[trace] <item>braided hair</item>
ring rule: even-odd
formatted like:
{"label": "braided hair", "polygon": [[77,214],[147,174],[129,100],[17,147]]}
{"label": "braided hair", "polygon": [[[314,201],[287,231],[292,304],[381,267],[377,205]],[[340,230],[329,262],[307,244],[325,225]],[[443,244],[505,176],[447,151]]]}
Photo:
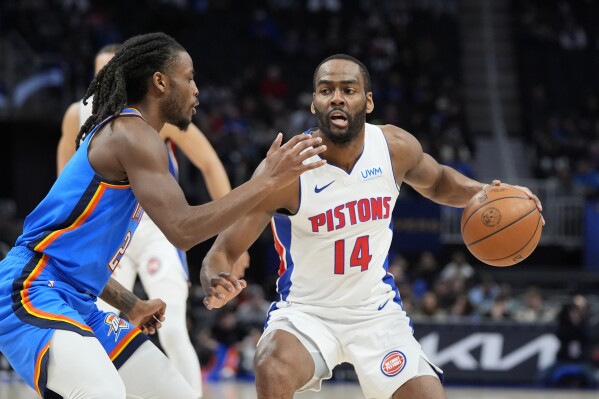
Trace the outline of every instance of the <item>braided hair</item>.
{"label": "braided hair", "polygon": [[150,33],[132,37],[124,42],[113,58],[99,72],[91,82],[83,99],[85,105],[89,97],[94,96],[92,110],[92,114],[82,126],[76,139],[77,149],[92,127],[106,118],[123,110],[126,104],[140,101],[147,94],[149,78],[157,71],[168,72],[176,62],[178,58],[178,53],[185,50],[175,39],[163,33]]}

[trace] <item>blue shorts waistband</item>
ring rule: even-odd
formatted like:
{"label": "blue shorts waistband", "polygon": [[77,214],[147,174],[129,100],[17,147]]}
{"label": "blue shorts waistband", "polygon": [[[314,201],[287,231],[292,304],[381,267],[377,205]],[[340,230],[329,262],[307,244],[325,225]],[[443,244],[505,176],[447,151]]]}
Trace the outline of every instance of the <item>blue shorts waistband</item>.
{"label": "blue shorts waistband", "polygon": [[7,257],[12,256],[20,257],[21,258],[27,260],[29,260],[34,257],[38,253],[30,249],[25,246],[20,245],[14,247],[8,252]]}
{"label": "blue shorts waistband", "polygon": [[[77,291],[86,294],[93,298],[96,298],[96,296],[86,291],[77,288],[80,284],[74,280],[66,273],[59,267],[55,263],[55,261],[50,257],[45,269],[59,278],[64,282],[68,284],[73,287]],[[17,257],[24,260],[28,262],[33,258],[37,256],[41,258],[43,253],[31,250],[25,246],[21,245],[12,248],[7,254],[7,258],[11,256]]]}

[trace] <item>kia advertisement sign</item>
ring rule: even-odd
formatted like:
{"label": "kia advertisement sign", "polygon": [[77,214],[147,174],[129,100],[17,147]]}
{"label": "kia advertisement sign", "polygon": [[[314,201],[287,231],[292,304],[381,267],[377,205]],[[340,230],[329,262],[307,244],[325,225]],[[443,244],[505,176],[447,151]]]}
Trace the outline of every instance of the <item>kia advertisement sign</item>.
{"label": "kia advertisement sign", "polygon": [[532,384],[539,372],[554,363],[560,343],[553,333],[555,326],[551,324],[537,324],[531,325],[511,323],[459,324],[449,324],[415,323],[414,328],[416,336],[430,360],[445,372],[445,383],[508,384]]}

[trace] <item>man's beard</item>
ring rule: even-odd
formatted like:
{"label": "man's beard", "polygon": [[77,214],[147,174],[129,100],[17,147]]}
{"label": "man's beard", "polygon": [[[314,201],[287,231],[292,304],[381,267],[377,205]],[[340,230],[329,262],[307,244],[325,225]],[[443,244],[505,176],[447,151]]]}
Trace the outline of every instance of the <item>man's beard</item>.
{"label": "man's beard", "polygon": [[184,115],[182,108],[178,102],[173,94],[166,99],[164,107],[164,112],[167,122],[175,126],[182,131],[186,131],[191,122],[191,119],[187,119]]}
{"label": "man's beard", "polygon": [[332,132],[331,125],[331,120],[329,119],[327,114],[322,113],[316,109],[315,110],[319,129],[331,142],[340,147],[348,146],[357,136],[365,124],[366,116],[366,103],[362,110],[353,116],[348,115],[348,124],[346,128],[346,132],[342,134],[336,134]]}

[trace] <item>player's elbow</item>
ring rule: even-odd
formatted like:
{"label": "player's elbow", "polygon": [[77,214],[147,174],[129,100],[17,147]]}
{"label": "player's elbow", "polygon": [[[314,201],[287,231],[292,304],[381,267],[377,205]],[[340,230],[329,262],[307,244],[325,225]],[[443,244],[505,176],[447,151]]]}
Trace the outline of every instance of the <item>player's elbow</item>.
{"label": "player's elbow", "polygon": [[182,224],[174,223],[164,233],[167,239],[177,248],[181,250],[186,251],[192,248],[196,243],[197,245],[197,240],[193,240],[192,235],[184,228]]}
{"label": "player's elbow", "polygon": [[197,244],[198,242],[197,240],[193,240],[191,236],[179,235],[181,236],[176,237],[174,241],[175,242],[171,241],[175,247],[183,251],[187,251]]}

